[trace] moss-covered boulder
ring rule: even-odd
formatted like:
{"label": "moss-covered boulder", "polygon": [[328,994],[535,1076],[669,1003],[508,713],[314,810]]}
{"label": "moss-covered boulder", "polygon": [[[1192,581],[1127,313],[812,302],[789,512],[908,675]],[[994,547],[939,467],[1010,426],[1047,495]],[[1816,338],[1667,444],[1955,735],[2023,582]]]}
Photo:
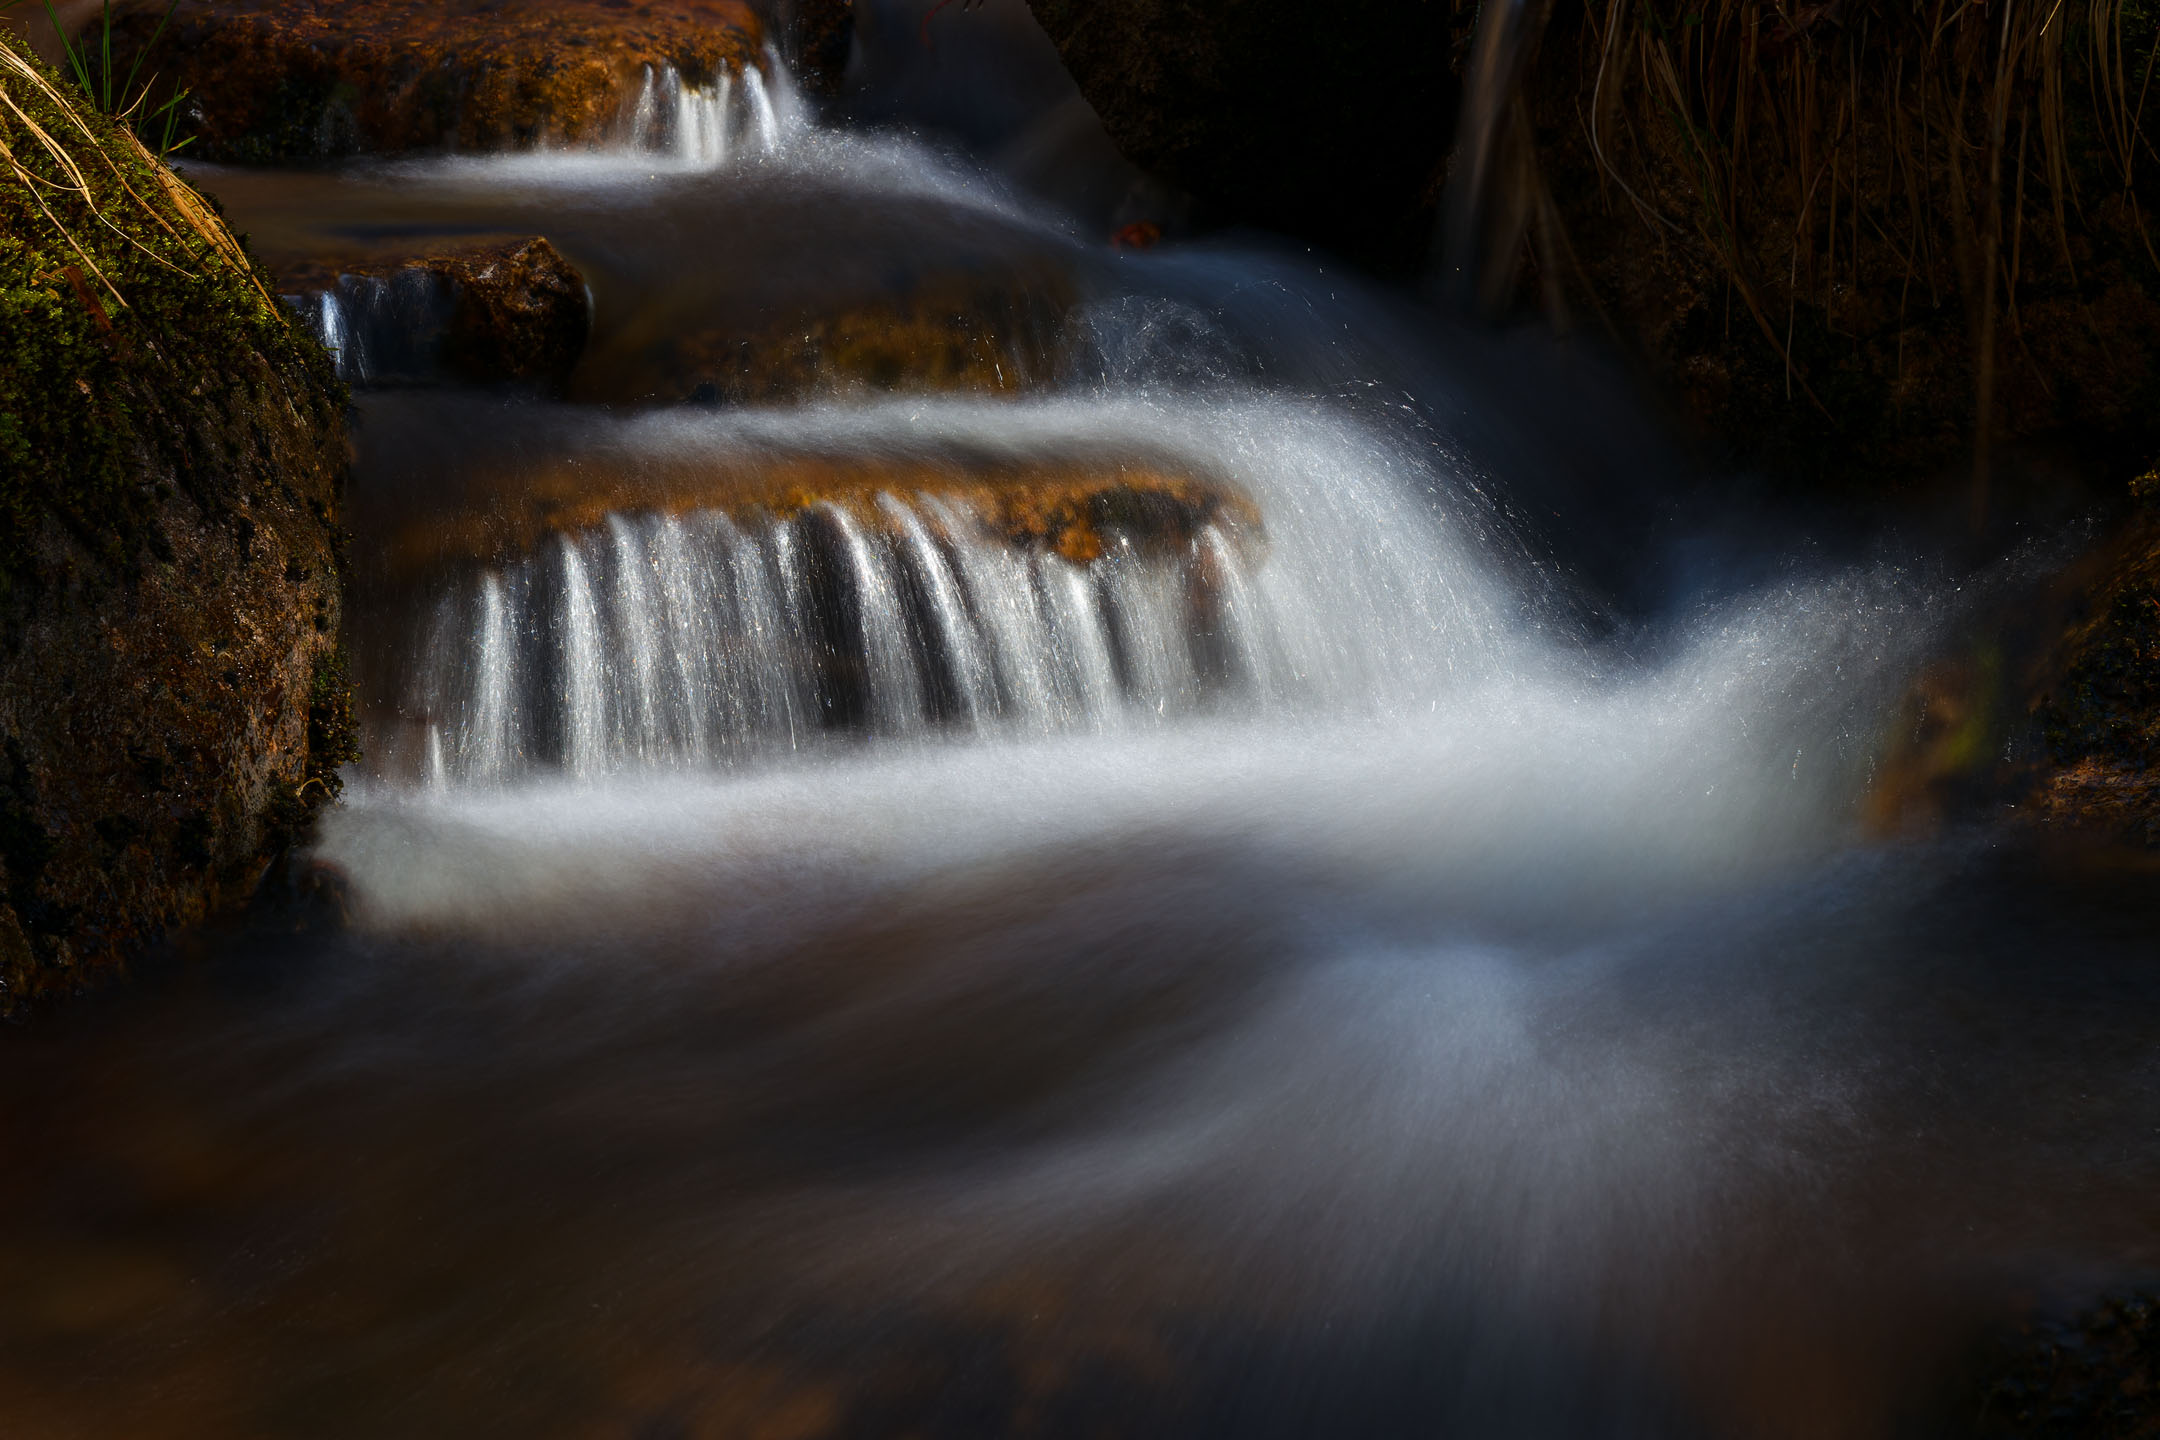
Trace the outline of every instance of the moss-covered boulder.
{"label": "moss-covered boulder", "polygon": [[[637,97],[647,72],[670,66],[689,84],[701,85],[755,63],[765,41],[760,21],[742,0],[207,0],[181,0],[155,54],[159,97],[175,86],[192,91],[187,110],[203,159],[256,162],[444,149],[486,151],[604,139]],[[165,6],[139,6],[121,26],[129,55],[156,32]]]}
{"label": "moss-covered boulder", "polygon": [[295,327],[215,212],[116,125],[72,105],[58,79],[0,34],[0,144],[0,487],[0,1011],[90,982],[165,932],[249,891],[265,863],[337,789],[336,766],[350,756],[349,706],[338,645],[341,595],[337,507],[346,458],[343,397],[326,353]]}

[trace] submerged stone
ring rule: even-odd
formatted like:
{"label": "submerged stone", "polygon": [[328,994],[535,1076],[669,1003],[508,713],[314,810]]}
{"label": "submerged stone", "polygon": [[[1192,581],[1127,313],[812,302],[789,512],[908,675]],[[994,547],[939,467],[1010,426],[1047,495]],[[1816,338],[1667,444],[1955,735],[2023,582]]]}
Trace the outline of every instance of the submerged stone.
{"label": "submerged stone", "polygon": [[[187,112],[201,158],[251,163],[428,150],[488,151],[598,142],[620,123],[648,73],[670,68],[694,86],[753,65],[765,41],[758,18],[741,0],[435,0],[182,0],[152,58],[161,98],[170,87],[190,90]],[[159,15],[136,13],[122,27],[131,48],[149,40]]]}
{"label": "submerged stone", "polygon": [[1063,275],[1045,271],[934,276],[902,289],[808,308],[755,326],[696,327],[651,338],[636,330],[616,337],[578,382],[576,398],[597,401],[651,400],[767,404],[905,393],[1014,394],[1042,387],[1057,378],[1066,347],[1065,321],[1075,301],[1071,284]]}

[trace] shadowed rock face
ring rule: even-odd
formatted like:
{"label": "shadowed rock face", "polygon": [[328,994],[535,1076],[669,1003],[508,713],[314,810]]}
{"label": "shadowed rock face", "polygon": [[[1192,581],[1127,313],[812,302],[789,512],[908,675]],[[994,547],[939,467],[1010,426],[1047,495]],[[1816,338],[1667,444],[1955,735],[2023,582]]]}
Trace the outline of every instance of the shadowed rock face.
{"label": "shadowed rock face", "polygon": [[[161,97],[167,85],[190,88],[189,114],[203,159],[256,162],[438,149],[491,150],[600,140],[636,93],[644,67],[672,66],[694,85],[754,62],[764,42],[760,22],[741,0],[259,0],[183,0],[155,54]],[[123,33],[132,46],[149,39],[158,16],[139,12],[127,17]]]}
{"label": "shadowed rock face", "polygon": [[2030,823],[2108,843],[2160,848],[2160,558],[2160,479],[2150,474],[2136,484],[2146,502],[2057,571],[2004,585],[1958,623],[1956,636],[1914,679],[1882,739],[1862,817],[1873,830],[1886,835],[1930,833],[1948,821],[1984,817]]}
{"label": "shadowed rock face", "polygon": [[[2123,543],[2120,560],[2090,592],[2079,620],[2063,638],[2057,657],[2061,675],[2037,710],[2055,768],[2037,799],[2047,819],[2096,829],[2160,849],[2160,675],[2160,515],[2148,509]],[[2160,477],[2149,475],[2139,483],[2149,507],[2160,500]]]}
{"label": "shadowed rock face", "polygon": [[1346,0],[1324,7],[1284,0],[1030,0],[1030,7],[1118,148],[1134,162],[1240,219],[1326,242],[1392,267],[1412,266],[1423,257],[1460,99],[1453,53],[1476,8],[1456,0]]}
{"label": "shadowed rock face", "polygon": [[665,335],[648,336],[634,329],[615,338],[578,383],[575,398],[602,401],[685,400],[766,404],[896,393],[962,392],[1013,395],[1053,380],[1065,345],[1063,326],[1075,298],[1068,278],[1047,269],[1039,273],[933,275],[906,289],[812,309],[754,327],[669,327]]}
{"label": "shadowed rock face", "polygon": [[[329,518],[343,461],[335,414],[293,408],[290,381],[259,355],[234,356],[261,404],[224,456],[190,455],[156,466],[145,482],[166,492],[147,542],[155,558],[131,576],[98,563],[72,538],[49,531],[37,557],[47,590],[31,616],[8,635],[0,672],[0,819],[7,885],[0,922],[0,1011],[25,998],[80,988],[164,933],[247,896],[271,854],[296,840],[310,812],[333,794],[335,765],[350,757],[349,705],[336,648],[340,613],[339,555]],[[216,465],[237,482],[234,509],[218,514],[182,488],[189,471]]]}
{"label": "shadowed rock face", "polygon": [[326,340],[340,348],[343,372],[355,383],[456,379],[478,383],[535,382],[559,388],[582,355],[590,328],[590,306],[584,276],[542,236],[529,239],[454,245],[410,256],[375,254],[349,262],[299,262],[278,267],[281,288]]}
{"label": "shadowed rock face", "polygon": [[845,75],[854,43],[855,13],[853,0],[780,0],[777,20],[786,51],[806,89],[818,94],[837,94]]}
{"label": "shadowed rock face", "polygon": [[2077,1316],[2036,1315],[2016,1334],[1998,1339],[1976,1401],[1973,1434],[1987,1440],[2131,1440],[2160,1432],[2160,1307],[2149,1292],[2111,1295]]}

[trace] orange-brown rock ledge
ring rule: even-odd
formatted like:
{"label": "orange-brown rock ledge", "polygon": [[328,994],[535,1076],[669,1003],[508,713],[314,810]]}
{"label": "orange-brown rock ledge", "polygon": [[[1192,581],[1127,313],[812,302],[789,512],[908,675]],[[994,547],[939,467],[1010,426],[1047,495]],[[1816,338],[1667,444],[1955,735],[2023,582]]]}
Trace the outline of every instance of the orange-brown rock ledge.
{"label": "orange-brown rock ledge", "polygon": [[[740,0],[246,0],[182,0],[147,68],[158,72],[158,99],[177,86],[192,91],[187,108],[198,158],[253,163],[432,150],[488,151],[598,142],[636,94],[646,67],[673,66],[692,85],[756,62],[765,41],[760,21]],[[162,5],[140,7],[123,22],[130,49],[150,39]]]}

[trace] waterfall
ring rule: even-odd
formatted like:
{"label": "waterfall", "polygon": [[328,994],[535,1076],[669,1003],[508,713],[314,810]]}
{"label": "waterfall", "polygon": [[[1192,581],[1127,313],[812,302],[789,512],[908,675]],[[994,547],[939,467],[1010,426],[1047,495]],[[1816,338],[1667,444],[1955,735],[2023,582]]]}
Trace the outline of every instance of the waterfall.
{"label": "waterfall", "polygon": [[418,768],[449,783],[495,785],[524,773],[558,771],[583,779],[625,770],[709,765],[802,746],[816,734],[902,739],[937,734],[1047,733],[1150,720],[1189,709],[1206,694],[1250,687],[1267,673],[1247,557],[1232,538],[1212,526],[1177,554],[1122,543],[1088,566],[1013,546],[959,498],[885,493],[860,514],[826,501],[788,518],[739,525],[721,512],[613,513],[594,531],[562,536],[527,559],[458,576],[428,608],[433,633],[399,703],[431,736]]}
{"label": "waterfall", "polygon": [[779,154],[795,125],[796,104],[788,74],[775,56],[767,54],[763,65],[745,64],[739,76],[723,68],[709,84],[690,85],[674,65],[644,66],[637,95],[618,123],[611,148],[639,157],[642,163],[657,160],[684,171],[719,170],[741,157]]}
{"label": "waterfall", "polygon": [[[777,56],[768,51],[763,66],[747,64],[739,77],[723,68],[709,84],[691,85],[672,64],[642,66],[638,88],[599,145],[545,147],[534,153],[457,157],[411,174],[534,178],[558,171],[560,178],[603,176],[621,181],[722,172],[744,162],[778,159],[807,127],[793,84]],[[339,274],[325,287],[284,297],[296,317],[331,354],[340,378],[359,387],[441,382],[440,343],[457,307],[455,284],[415,261],[390,274]]]}
{"label": "waterfall", "polygon": [[939,649],[954,684],[950,702],[970,727],[976,727],[997,706],[985,646],[979,643],[973,623],[962,607],[956,580],[943,555],[914,511],[894,495],[879,495],[878,508],[894,527],[898,548],[922,601],[920,609],[932,633],[925,637]]}
{"label": "waterfall", "polygon": [[452,284],[431,271],[415,266],[388,275],[340,274],[330,288],[286,298],[298,318],[331,354],[341,379],[360,385],[414,383],[436,378],[440,337],[452,316],[456,299]]}
{"label": "waterfall", "polygon": [[[1539,664],[1500,566],[1511,532],[1446,470],[1414,469],[1449,508],[1381,477],[1431,463],[1383,431],[1291,402],[1152,402],[1096,396],[1052,401],[952,401],[661,412],[638,417],[557,414],[536,442],[568,463],[536,472],[485,465],[463,480],[454,449],[441,472],[405,475],[419,506],[373,533],[371,566],[407,554],[370,604],[369,753],[388,776],[422,776],[425,728],[440,728],[448,783],[489,786],[532,775],[720,768],[824,745],[1042,736],[1229,717],[1428,713],[1435,700]],[[372,404],[376,416],[434,414],[440,403],[417,396]]]}
{"label": "waterfall", "polygon": [[560,665],[566,682],[563,686],[563,764],[571,774],[583,778],[601,773],[610,758],[609,693],[601,614],[578,541],[564,536],[560,545],[562,571]]}

